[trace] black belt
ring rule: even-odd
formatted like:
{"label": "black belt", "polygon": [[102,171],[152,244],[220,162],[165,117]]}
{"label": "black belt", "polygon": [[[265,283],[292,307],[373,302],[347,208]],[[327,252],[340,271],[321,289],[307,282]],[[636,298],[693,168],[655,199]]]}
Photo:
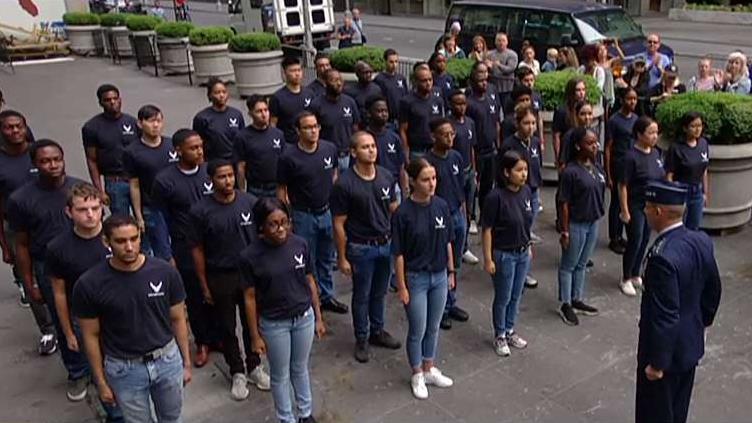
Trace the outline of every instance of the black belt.
{"label": "black belt", "polygon": [[318,215],[326,213],[329,209],[329,205],[328,204],[318,208],[314,208],[295,206],[292,207],[294,211],[296,211],[311,214]]}
{"label": "black belt", "polygon": [[176,342],[174,338],[164,346],[151,351],[141,356],[122,359],[121,358],[113,357],[119,360],[128,361],[134,361],[138,362],[147,363],[155,361],[160,358],[164,356],[174,347],[176,347]]}
{"label": "black belt", "polygon": [[129,177],[124,175],[104,175],[104,179],[109,181],[118,182],[127,182],[129,181]]}
{"label": "black belt", "polygon": [[338,157],[341,158],[348,156],[350,153],[350,151],[348,150],[344,151],[340,151],[338,154]]}
{"label": "black belt", "polygon": [[518,247],[508,248],[500,248],[499,250],[506,253],[517,253],[515,254],[523,253],[527,251],[529,247],[529,244],[526,244],[526,245]]}
{"label": "black belt", "polygon": [[382,236],[370,238],[363,238],[348,236],[348,242],[356,244],[372,246],[381,246],[385,245],[390,242],[391,239],[389,235],[382,235]]}
{"label": "black belt", "polygon": [[248,186],[252,187],[257,189],[266,190],[276,189],[278,185],[276,182],[270,182],[266,183],[262,182],[256,182],[248,180]]}

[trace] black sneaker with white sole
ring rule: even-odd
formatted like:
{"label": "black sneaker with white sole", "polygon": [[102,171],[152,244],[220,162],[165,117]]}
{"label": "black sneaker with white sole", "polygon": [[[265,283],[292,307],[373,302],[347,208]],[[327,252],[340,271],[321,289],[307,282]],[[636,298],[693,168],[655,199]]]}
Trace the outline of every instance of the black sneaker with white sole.
{"label": "black sneaker with white sole", "polygon": [[577,313],[589,316],[596,316],[600,313],[598,309],[583,302],[579,300],[573,300],[572,303],[572,307],[576,313]]}
{"label": "black sneaker with white sole", "polygon": [[89,377],[85,376],[79,379],[71,380],[69,379],[67,383],[66,395],[69,401],[74,402],[78,402],[84,400],[87,394],[88,390],[89,381]]}
{"label": "black sneaker with white sole", "polygon": [[45,356],[54,354],[57,350],[57,337],[53,334],[43,334],[39,342],[38,351],[40,355]]}
{"label": "black sneaker with white sole", "polygon": [[574,311],[573,307],[567,303],[563,303],[559,310],[559,314],[566,325],[575,326],[579,324],[579,320],[577,316]]}

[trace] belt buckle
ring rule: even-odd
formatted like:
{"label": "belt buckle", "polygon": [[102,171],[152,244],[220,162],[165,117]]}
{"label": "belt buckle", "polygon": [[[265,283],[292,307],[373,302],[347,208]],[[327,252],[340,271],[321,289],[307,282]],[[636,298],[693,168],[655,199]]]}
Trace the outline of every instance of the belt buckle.
{"label": "belt buckle", "polygon": [[142,361],[146,363],[155,361],[157,357],[154,356],[156,355],[152,352],[150,353],[148,353],[142,357]]}

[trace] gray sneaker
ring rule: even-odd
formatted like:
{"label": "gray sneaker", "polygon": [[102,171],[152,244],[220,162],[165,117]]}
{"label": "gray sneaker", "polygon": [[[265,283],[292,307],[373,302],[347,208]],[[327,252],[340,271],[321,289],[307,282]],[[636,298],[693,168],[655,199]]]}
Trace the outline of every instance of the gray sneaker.
{"label": "gray sneaker", "polygon": [[68,380],[67,384],[66,395],[69,401],[73,402],[77,402],[82,401],[86,397],[88,390],[89,381],[89,377],[85,376],[74,380]]}
{"label": "gray sneaker", "polygon": [[237,373],[233,375],[233,379],[231,391],[231,396],[234,400],[239,401],[245,400],[249,395],[249,390],[247,384],[247,379],[245,374],[241,373]]}
{"label": "gray sneaker", "polygon": [[511,353],[510,349],[505,338],[500,336],[494,340],[494,350],[496,354],[500,356],[505,357],[509,356]]}
{"label": "gray sneaker", "polygon": [[518,349],[522,349],[526,348],[528,344],[527,341],[522,338],[515,332],[512,332],[507,334],[507,343],[511,346]]}

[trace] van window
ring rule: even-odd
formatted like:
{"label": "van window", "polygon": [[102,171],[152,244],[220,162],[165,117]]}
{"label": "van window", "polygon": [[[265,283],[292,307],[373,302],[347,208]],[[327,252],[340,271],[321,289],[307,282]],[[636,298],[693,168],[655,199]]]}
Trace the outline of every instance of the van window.
{"label": "van window", "polygon": [[479,34],[492,37],[499,32],[506,32],[508,9],[499,7],[478,6],[463,8],[461,17],[463,24],[462,32],[466,34]]}
{"label": "van window", "polygon": [[615,37],[623,40],[641,37],[643,36],[641,28],[621,9],[612,9],[607,10],[588,12],[579,14],[575,14],[575,18],[582,20],[601,34],[606,37]]}
{"label": "van window", "polygon": [[577,32],[570,16],[563,13],[535,10],[519,10],[514,19],[510,18],[509,23],[510,33],[521,40],[528,39],[536,46],[557,46],[561,45],[562,36],[567,35],[573,40],[577,39]]}

